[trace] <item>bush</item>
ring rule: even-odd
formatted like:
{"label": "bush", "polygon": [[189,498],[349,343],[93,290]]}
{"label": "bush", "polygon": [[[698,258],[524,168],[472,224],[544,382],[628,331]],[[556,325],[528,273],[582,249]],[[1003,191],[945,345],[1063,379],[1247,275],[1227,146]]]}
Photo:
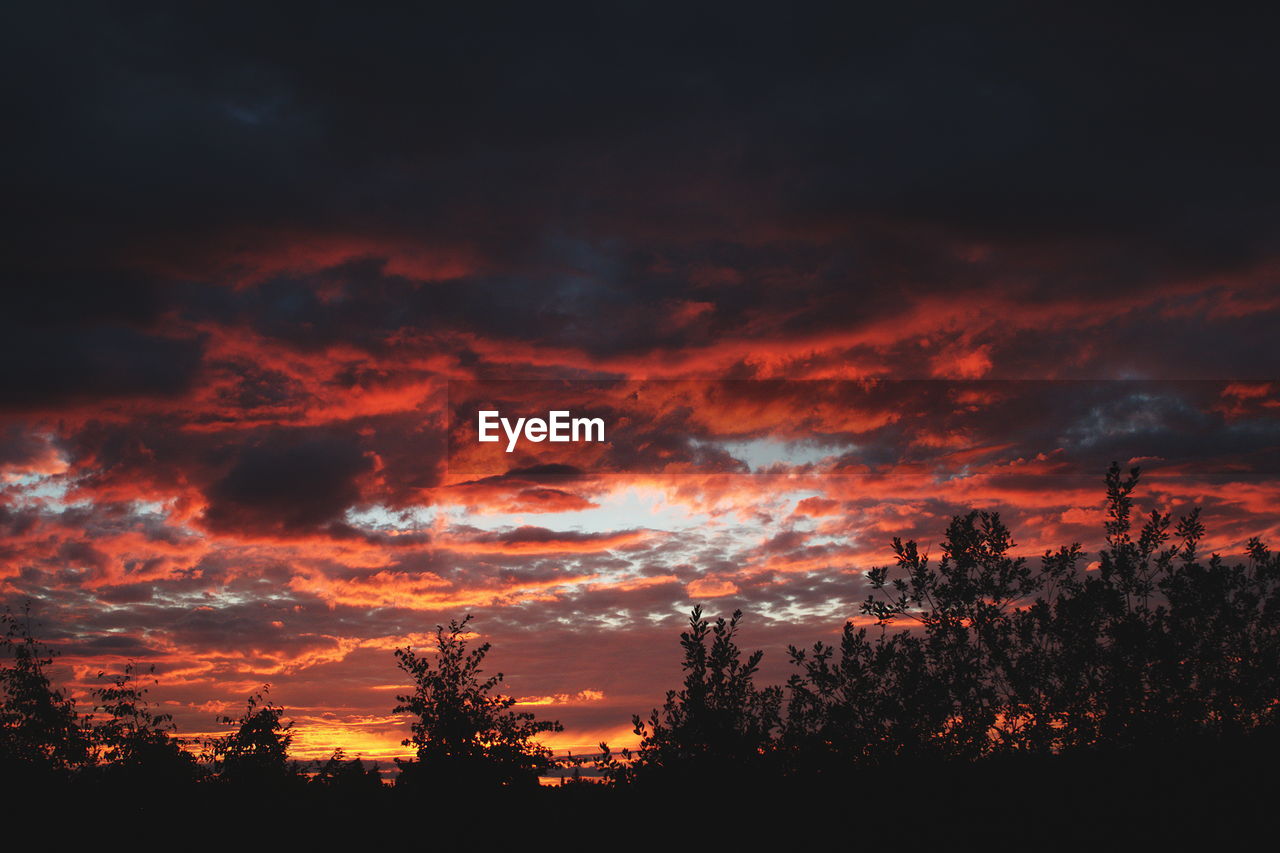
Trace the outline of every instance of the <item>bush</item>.
{"label": "bush", "polygon": [[[92,691],[96,702],[92,733],[100,773],[113,777],[126,777],[128,784],[144,782],[155,784],[190,782],[197,776],[196,758],[172,735],[175,728],[170,714],[154,712],[147,696],[148,688],[140,687],[136,663],[128,662],[121,673],[108,677],[108,684]],[[95,718],[99,712],[107,715],[101,722]],[[153,667],[148,670],[148,675],[155,673]],[[99,678],[105,678],[105,673],[99,673]]]}
{"label": "bush", "polygon": [[219,778],[225,781],[251,786],[284,784],[299,779],[297,768],[288,760],[288,749],[292,739],[292,723],[282,723],[284,709],[269,700],[269,685],[265,685],[260,692],[248,697],[245,710],[239,718],[221,717],[220,722],[237,727],[234,731],[212,743],[212,753]]}
{"label": "bush", "polygon": [[[1116,464],[1107,473],[1106,543],[1095,571],[1084,571],[1079,543],[1043,554],[1038,571],[1011,555],[1012,537],[995,513],[973,512],[952,519],[936,565],[911,542],[893,541],[898,569],[876,568],[867,573],[872,592],[862,607],[883,629],[876,639],[846,624],[839,651],[820,643],[811,650],[789,650],[801,672],[791,678],[786,742],[798,768],[925,755],[949,759],[974,759],[997,754],[1050,754],[1070,750],[1152,749],[1168,742],[1242,737],[1275,726],[1280,695],[1280,561],[1256,539],[1249,540],[1247,564],[1227,565],[1217,554],[1202,563],[1196,549],[1205,532],[1196,509],[1181,519],[1170,534],[1171,516],[1153,510],[1135,536],[1132,513],[1138,468],[1124,476]],[[887,633],[888,626],[913,622],[913,630]]]}
{"label": "bush", "polygon": [[52,685],[45,670],[53,661],[53,655],[34,638],[31,631],[29,610],[20,618],[7,611],[0,618],[3,632],[0,636],[0,772],[28,774],[62,774],[84,765],[90,760],[90,745],[88,736],[78,717],[74,700]]}
{"label": "bush", "polygon": [[450,622],[448,628],[436,626],[436,656],[419,656],[409,647],[394,652],[400,668],[412,677],[414,690],[410,695],[398,696],[394,713],[413,714],[412,737],[402,743],[416,748],[416,760],[396,762],[402,771],[397,784],[445,787],[459,786],[536,785],[539,776],[552,765],[551,752],[537,743],[535,737],[543,732],[563,730],[557,721],[538,721],[532,713],[510,711],[516,700],[493,692],[504,681],[502,672],[483,679],[481,665],[491,646],[487,642],[469,651],[465,632],[471,616]]}
{"label": "bush", "polygon": [[616,780],[677,779],[695,781],[703,774],[733,776],[751,775],[763,769],[773,750],[775,729],[779,728],[782,693],[779,687],[755,688],[754,680],[763,652],[755,651],[744,661],[735,640],[742,614],[736,610],[730,619],[717,618],[713,624],[703,617],[700,605],[691,612],[688,631],[681,633],[685,679],[680,691],[668,691],[662,710],[654,709],[646,723],[639,715],[633,717],[634,730],[642,739],[636,751],[622,753],[629,763],[614,762],[607,746],[602,744],[605,770]]}

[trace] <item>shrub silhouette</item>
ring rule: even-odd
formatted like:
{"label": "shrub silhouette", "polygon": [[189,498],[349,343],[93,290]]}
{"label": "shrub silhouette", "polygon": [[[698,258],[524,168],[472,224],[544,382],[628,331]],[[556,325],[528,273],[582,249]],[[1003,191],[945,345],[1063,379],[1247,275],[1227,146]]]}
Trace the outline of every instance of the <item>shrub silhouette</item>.
{"label": "shrub silhouette", "polygon": [[77,714],[74,700],[52,685],[45,669],[52,664],[53,655],[32,636],[29,608],[21,618],[7,611],[0,616],[3,632],[0,636],[0,772],[25,774],[58,774],[67,772],[87,763],[90,757],[89,738]]}
{"label": "shrub silhouette", "polygon": [[[882,627],[877,638],[846,623],[839,650],[820,643],[809,650],[788,650],[799,671],[790,681],[785,744],[797,767],[812,770],[908,756],[971,759],[1002,753],[1050,754],[1073,749],[1145,748],[1179,739],[1237,737],[1275,725],[1280,686],[1280,561],[1255,538],[1248,543],[1249,565],[1227,566],[1217,555],[1198,563],[1197,546],[1204,533],[1197,509],[1182,518],[1170,535],[1171,516],[1153,511],[1134,538],[1132,512],[1138,468],[1124,475],[1114,463],[1107,474],[1106,544],[1095,571],[1081,571],[1083,553],[1078,543],[1043,554],[1038,571],[1011,555],[1012,538],[996,513],[974,512],[952,519],[936,565],[911,541],[892,540],[898,569],[876,568],[866,574],[873,590],[861,609]],[[915,623],[915,630],[890,633],[885,629],[903,621]]]}
{"label": "shrub silhouette", "polygon": [[219,779],[229,782],[248,786],[277,785],[296,780],[298,771],[288,760],[288,749],[292,740],[292,723],[282,723],[283,709],[269,699],[269,685],[264,685],[261,691],[248,697],[245,710],[239,718],[221,717],[218,721],[236,727],[234,731],[214,741],[211,750]]}
{"label": "shrub silhouette", "polygon": [[310,785],[344,796],[361,796],[380,791],[382,786],[380,773],[376,764],[367,768],[359,758],[347,759],[343,749],[337,747],[328,759],[321,764],[310,780]]}
{"label": "shrub silhouette", "polygon": [[685,676],[681,690],[668,692],[662,710],[654,709],[646,723],[638,714],[633,717],[634,731],[642,737],[637,750],[623,752],[625,762],[616,762],[606,744],[601,745],[603,756],[600,766],[616,781],[633,781],[654,778],[694,781],[702,774],[738,774],[759,772],[772,751],[774,734],[781,722],[782,691],[779,687],[755,688],[754,680],[763,652],[755,651],[744,660],[735,640],[742,614],[736,610],[730,619],[717,618],[713,624],[703,617],[700,605],[692,610],[688,630],[680,635]]}
{"label": "shrub silhouette", "polygon": [[[197,774],[196,758],[172,735],[175,729],[171,714],[154,712],[147,696],[148,689],[139,685],[137,664],[128,662],[122,672],[108,678],[109,683],[92,691],[95,701],[92,735],[99,772],[114,777],[125,777],[122,781],[129,783],[144,781],[154,784],[191,781]],[[147,671],[154,684],[154,666]],[[100,721],[96,718],[99,713],[107,715]]]}
{"label": "shrub silhouette", "polygon": [[398,785],[457,786],[533,785],[552,764],[551,752],[537,743],[535,737],[544,732],[563,730],[557,721],[538,721],[532,713],[510,711],[516,700],[493,692],[503,680],[502,672],[483,679],[481,665],[491,647],[488,642],[469,650],[466,637],[470,616],[436,628],[436,656],[419,656],[407,647],[394,651],[399,667],[413,678],[413,693],[396,697],[399,703],[392,712],[413,715],[412,736],[402,743],[417,749],[414,761],[396,760],[400,770]]}

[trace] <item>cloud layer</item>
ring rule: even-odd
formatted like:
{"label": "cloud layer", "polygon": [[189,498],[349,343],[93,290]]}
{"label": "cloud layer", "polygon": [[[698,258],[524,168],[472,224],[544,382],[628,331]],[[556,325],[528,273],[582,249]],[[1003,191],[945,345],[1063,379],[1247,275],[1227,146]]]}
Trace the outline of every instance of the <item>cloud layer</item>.
{"label": "cloud layer", "polygon": [[[648,709],[678,677],[676,631],[692,603],[748,611],[744,641],[766,649],[766,675],[785,678],[784,645],[832,636],[865,596],[861,571],[888,560],[893,535],[935,542],[952,514],[974,505],[1000,509],[1029,557],[1073,540],[1098,547],[1103,469],[1113,459],[1145,466],[1142,509],[1204,507],[1212,548],[1236,554],[1250,535],[1277,537],[1280,229],[1272,32],[1266,20],[995,9],[952,17],[880,11],[533,10],[481,21],[465,11],[418,15],[145,10],[114,14],[89,4],[23,9],[2,38],[12,101],[5,310],[0,317],[0,593],[8,603],[29,599],[81,691],[101,668],[131,659],[157,664],[159,698],[187,732],[200,732],[264,681],[300,721],[300,752],[399,753],[394,647],[426,644],[434,625],[471,612],[514,696],[567,724],[561,747],[627,739],[631,713]],[[450,382],[514,381],[521,415],[571,407],[576,380],[618,382],[609,446],[555,459],[535,452],[485,468],[450,450]]]}

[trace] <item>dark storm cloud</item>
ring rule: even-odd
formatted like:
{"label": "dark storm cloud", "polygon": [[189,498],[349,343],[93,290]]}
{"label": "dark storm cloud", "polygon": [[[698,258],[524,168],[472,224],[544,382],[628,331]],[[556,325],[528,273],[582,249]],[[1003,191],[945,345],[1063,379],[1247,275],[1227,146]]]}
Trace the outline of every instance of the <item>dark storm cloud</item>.
{"label": "dark storm cloud", "polygon": [[208,491],[209,505],[204,515],[205,524],[212,530],[306,532],[340,517],[347,508],[358,501],[360,494],[355,478],[371,470],[372,464],[353,439],[347,436],[299,431],[278,434],[243,450],[225,476],[211,485]]}
{"label": "dark storm cloud", "polygon": [[6,309],[0,316],[0,362],[6,366],[0,377],[0,408],[25,408],[71,400],[99,400],[140,395],[173,395],[186,390],[192,384],[203,354],[203,342],[197,337],[167,335],[160,319],[167,303],[162,284],[151,277],[106,270],[63,270],[65,249],[43,260],[51,269],[35,271],[28,267],[4,268]]}
{"label": "dark storm cloud", "polygon": [[46,438],[31,432],[17,424],[12,424],[4,428],[0,428],[0,465],[10,465],[23,467],[41,461],[47,456],[50,446]]}
{"label": "dark storm cloud", "polygon": [[[1135,318],[1105,303],[1119,292],[1142,292],[1139,310],[1166,297],[1171,278],[1244,269],[1276,252],[1278,181],[1273,157],[1274,111],[1262,109],[1276,80],[1264,20],[1095,10],[966,9],[963,15],[737,8],[729,15],[679,9],[520,11],[482,22],[459,10],[348,15],[329,11],[135,9],[125,15],[74,5],[24,8],[7,35],[15,87],[12,190],[23,200],[6,277],[19,286],[0,351],[7,364],[2,405],[21,408],[73,399],[177,393],[189,387],[204,351],[198,337],[158,337],[159,318],[248,330],[306,352],[346,343],[379,357],[401,329],[579,348],[589,359],[696,350],[756,328],[778,339],[867,332],[932,294],[997,316],[956,346],[985,347],[995,375],[1268,375],[1280,367],[1280,354],[1248,346],[1274,322],[1274,309],[1255,316]],[[312,393],[296,377],[241,361],[212,364],[241,376],[218,393],[226,411],[198,415],[206,424],[230,423],[244,410],[268,410],[287,422]],[[387,261],[396,244],[467,248],[479,261],[456,281],[425,283]],[[355,248],[235,290],[222,285],[296,243],[314,248],[354,242]],[[1042,319],[1019,317],[1064,299],[1099,300],[1088,327],[1046,335]],[[908,375],[930,375],[930,350],[892,343],[853,346]],[[352,389],[415,375],[366,364],[329,377]],[[531,369],[493,361],[459,340],[450,351],[482,376]],[[713,369],[750,377],[760,369],[730,355]],[[988,305],[994,292],[1018,304]]]}
{"label": "dark storm cloud", "polygon": [[5,408],[37,407],[49,402],[108,399],[138,395],[173,395],[188,389],[200,364],[201,348],[198,342],[155,337],[129,329],[95,327],[75,330],[9,329],[0,343],[0,359],[6,366],[0,385],[0,398]]}
{"label": "dark storm cloud", "polygon": [[1277,119],[1264,107],[1275,76],[1266,19],[1076,8],[1051,11],[1015,6],[926,15],[904,10],[736,8],[732,14],[656,9],[510,10],[504,19],[443,10],[352,15],[333,10],[137,8],[127,15],[76,5],[28,7],[12,21],[7,52],[20,84],[14,109],[18,186],[33,197],[20,231],[46,250],[55,230],[104,252],[116,241],[159,231],[173,237],[207,229],[310,225],[459,236],[511,253],[545,251],[545,232],[614,231],[648,222],[733,228],[753,215],[725,213],[725,202],[804,230],[887,215],[998,238],[1074,234],[1122,235],[1136,250],[1211,266],[1234,265],[1272,242],[1277,186],[1270,143]]}

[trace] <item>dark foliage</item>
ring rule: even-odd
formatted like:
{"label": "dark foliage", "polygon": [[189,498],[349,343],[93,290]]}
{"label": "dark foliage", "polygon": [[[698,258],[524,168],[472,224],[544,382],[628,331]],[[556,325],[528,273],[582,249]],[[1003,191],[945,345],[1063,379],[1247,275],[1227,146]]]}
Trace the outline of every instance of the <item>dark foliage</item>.
{"label": "dark foliage", "polygon": [[211,743],[211,750],[217,774],[221,780],[242,785],[283,785],[297,780],[300,776],[299,769],[288,760],[288,749],[292,739],[292,723],[282,722],[284,709],[269,699],[269,686],[265,685],[260,692],[248,697],[245,710],[239,718],[225,716],[219,719],[223,724],[235,726],[235,730]]}
{"label": "dark foliage", "polygon": [[77,714],[74,700],[51,684],[45,669],[53,662],[52,654],[33,637],[29,611],[19,616],[7,611],[0,618],[3,631],[0,638],[0,767],[42,774],[61,774],[87,764],[90,758],[90,740]]}
{"label": "dark foliage", "polygon": [[322,763],[310,779],[310,785],[332,793],[347,796],[359,796],[378,792],[382,786],[381,774],[376,764],[367,767],[359,757],[348,759],[342,749],[338,748],[334,750],[329,759]]}
{"label": "dark foliage", "polygon": [[[1135,533],[1132,513],[1137,468],[1125,475],[1114,464],[1107,474],[1106,544],[1093,571],[1081,568],[1085,557],[1078,543],[1042,555],[1038,569],[1010,555],[1013,540],[996,513],[974,512],[953,519],[936,565],[911,542],[893,541],[898,566],[869,572],[872,594],[861,608],[881,626],[877,635],[847,623],[838,650],[823,644],[789,651],[800,671],[791,679],[785,747],[803,770],[908,757],[975,759],[1000,754],[1056,754],[1073,750],[1150,749],[1167,743],[1236,738],[1275,727],[1280,689],[1280,561],[1256,539],[1249,541],[1247,564],[1229,565],[1216,554],[1201,562],[1196,549],[1205,532],[1196,509],[1171,526],[1171,517],[1154,510]],[[914,630],[889,632],[887,626],[914,622]]]}
{"label": "dark foliage", "polygon": [[469,650],[466,635],[470,616],[436,628],[436,656],[420,656],[408,647],[395,651],[400,668],[413,678],[413,693],[399,697],[393,712],[413,715],[412,737],[403,743],[416,749],[416,760],[398,762],[401,771],[398,783],[408,786],[422,785],[440,788],[453,786],[536,785],[539,776],[552,764],[551,752],[537,743],[535,737],[544,732],[563,730],[557,721],[538,721],[532,713],[510,711],[516,700],[493,692],[503,680],[502,672],[483,679],[481,665],[491,646],[487,642]]}
{"label": "dark foliage", "polygon": [[[120,673],[109,677],[99,672],[99,678],[106,678],[109,683],[94,690],[93,695],[97,703],[94,710],[92,734],[96,755],[96,772],[125,784],[177,784],[192,781],[200,772],[196,759],[173,734],[175,727],[169,714],[155,712],[147,697],[148,689],[140,686],[137,665],[130,661]],[[154,666],[146,672],[154,684]]]}
{"label": "dark foliage", "polygon": [[694,781],[705,775],[757,773],[774,751],[774,737],[781,724],[782,689],[775,687],[757,689],[753,683],[763,652],[756,651],[743,660],[736,638],[742,613],[737,610],[728,621],[719,617],[713,624],[703,617],[701,607],[694,607],[687,631],[681,634],[685,680],[680,691],[668,691],[662,710],[654,709],[646,723],[638,714],[633,717],[634,730],[642,739],[636,751],[623,751],[623,762],[614,760],[607,745],[601,745],[608,776],[617,781],[660,779],[665,782]]}

